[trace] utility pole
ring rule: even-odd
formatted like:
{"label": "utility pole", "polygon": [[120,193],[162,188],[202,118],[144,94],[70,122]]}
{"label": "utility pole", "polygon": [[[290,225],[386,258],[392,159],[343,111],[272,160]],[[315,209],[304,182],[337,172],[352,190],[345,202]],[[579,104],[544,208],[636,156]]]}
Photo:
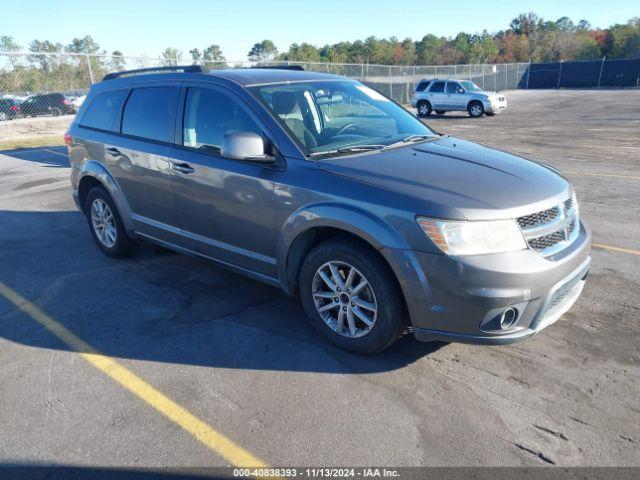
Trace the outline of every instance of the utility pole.
{"label": "utility pole", "polygon": [[561,58],[560,62],[557,84],[557,89],[561,88],[560,87],[561,79],[562,66],[563,62]]}
{"label": "utility pole", "polygon": [[602,59],[601,66],[599,73],[597,88],[601,86],[601,79],[604,65],[606,57],[605,55]]}
{"label": "utility pole", "polygon": [[87,62],[89,75],[90,80],[90,84],[91,86],[94,82],[91,64],[90,59],[88,53],[85,57]]}

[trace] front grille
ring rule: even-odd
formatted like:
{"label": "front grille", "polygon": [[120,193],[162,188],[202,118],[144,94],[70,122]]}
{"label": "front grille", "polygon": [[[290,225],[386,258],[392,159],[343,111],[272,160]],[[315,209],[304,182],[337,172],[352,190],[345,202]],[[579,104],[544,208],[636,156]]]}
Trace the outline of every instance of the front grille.
{"label": "front grille", "polygon": [[559,230],[553,233],[543,236],[530,239],[528,242],[531,247],[532,248],[537,251],[542,251],[546,249],[554,246],[565,239],[565,234],[563,230]]}
{"label": "front grille", "polygon": [[559,207],[554,207],[543,211],[518,218],[518,223],[522,229],[526,229],[539,226],[550,222],[554,220],[559,216],[561,212]]}
{"label": "front grille", "polygon": [[520,217],[517,220],[530,248],[545,256],[552,256],[565,248],[574,241],[577,236],[578,231],[576,227],[578,226],[577,205],[573,205],[573,198],[571,197],[558,205],[542,211]]}

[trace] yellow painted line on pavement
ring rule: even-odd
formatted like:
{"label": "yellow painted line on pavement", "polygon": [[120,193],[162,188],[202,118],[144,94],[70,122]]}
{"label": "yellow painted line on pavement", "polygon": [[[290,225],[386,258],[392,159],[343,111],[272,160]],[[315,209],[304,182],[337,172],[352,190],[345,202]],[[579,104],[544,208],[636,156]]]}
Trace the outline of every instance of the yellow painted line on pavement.
{"label": "yellow painted line on pavement", "polygon": [[242,448],[181,406],[112,358],[100,353],[94,348],[12,289],[0,281],[0,294],[33,319],[47,329],[68,346],[77,352],[93,366],[111,378],[159,412],[188,432],[204,445],[228,461],[232,466],[243,467],[267,467],[265,463]]}
{"label": "yellow painted line on pavement", "polygon": [[640,179],[640,176],[612,174],[594,173],[588,172],[563,171],[562,173],[570,175],[596,176],[603,177],[623,178],[628,179]]}
{"label": "yellow painted line on pavement", "polygon": [[612,251],[631,254],[638,255],[640,255],[640,250],[631,249],[607,245],[594,243],[595,244],[592,244],[593,247]]}

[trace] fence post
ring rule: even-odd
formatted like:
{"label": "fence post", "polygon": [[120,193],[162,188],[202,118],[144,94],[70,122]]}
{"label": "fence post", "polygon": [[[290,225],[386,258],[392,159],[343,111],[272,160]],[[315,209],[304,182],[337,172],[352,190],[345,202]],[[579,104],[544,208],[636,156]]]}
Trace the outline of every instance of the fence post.
{"label": "fence post", "polygon": [[560,65],[559,70],[557,84],[557,89],[561,88],[560,87],[561,80],[562,66],[563,62],[561,58],[560,63]]}
{"label": "fence post", "polygon": [[599,74],[598,82],[597,87],[600,87],[601,85],[601,79],[603,71],[604,64],[606,57],[605,55],[602,60],[601,66]]}
{"label": "fence post", "polygon": [[528,65],[527,74],[527,76],[525,89],[529,89],[529,82],[531,70],[531,58]]}
{"label": "fence post", "polygon": [[364,80],[364,63],[362,63],[361,66],[361,77],[360,81],[363,82]]}
{"label": "fence post", "polygon": [[93,74],[90,59],[88,53],[85,57],[87,62],[88,68],[89,77],[90,81],[90,86],[94,83]]}
{"label": "fence post", "polygon": [[483,64],[481,64],[482,76],[482,89],[484,92],[485,88],[485,65]]}
{"label": "fence post", "polygon": [[393,67],[389,66],[389,72],[390,90],[390,96],[393,100],[393,83],[392,68]]}

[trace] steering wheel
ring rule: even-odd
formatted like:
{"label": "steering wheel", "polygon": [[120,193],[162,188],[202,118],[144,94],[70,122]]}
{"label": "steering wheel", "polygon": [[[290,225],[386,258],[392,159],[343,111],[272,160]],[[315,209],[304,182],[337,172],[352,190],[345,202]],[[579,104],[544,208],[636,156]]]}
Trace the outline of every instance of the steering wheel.
{"label": "steering wheel", "polygon": [[335,136],[338,136],[343,134],[347,130],[351,128],[356,127],[357,129],[357,124],[353,123],[349,123],[340,128],[340,129]]}

